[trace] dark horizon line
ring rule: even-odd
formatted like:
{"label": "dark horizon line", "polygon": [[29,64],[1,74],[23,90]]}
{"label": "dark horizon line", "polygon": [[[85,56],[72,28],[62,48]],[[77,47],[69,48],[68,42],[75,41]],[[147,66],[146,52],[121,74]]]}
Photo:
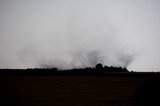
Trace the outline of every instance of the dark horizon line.
{"label": "dark horizon line", "polygon": [[62,72],[60,71],[65,72],[80,72],[82,73],[87,72],[91,73],[92,72],[115,72],[113,73],[118,72],[127,72],[142,73],[156,73],[153,71],[144,71],[146,72],[142,71],[135,71],[133,70],[129,71],[126,67],[116,66],[107,66],[103,65],[100,63],[99,63],[93,67],[76,68],[67,69],[63,69],[54,67],[50,67],[46,68],[48,67],[44,68],[46,67],[42,68],[8,68],[0,69],[1,70],[0,72],[1,74],[2,70],[9,71],[13,70],[16,71],[16,72],[21,70],[26,71],[32,70],[33,72],[37,70],[40,70],[45,72],[49,71],[50,72]]}

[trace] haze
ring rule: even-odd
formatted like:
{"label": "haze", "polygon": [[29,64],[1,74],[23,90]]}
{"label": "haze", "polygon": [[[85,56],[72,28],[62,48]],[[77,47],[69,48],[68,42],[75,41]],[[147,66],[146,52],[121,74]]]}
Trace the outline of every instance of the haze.
{"label": "haze", "polygon": [[130,70],[139,71],[160,71],[160,28],[160,0],[0,0],[0,68],[48,68],[55,67],[63,69],[91,67],[100,62],[109,66],[119,66],[126,67]]}

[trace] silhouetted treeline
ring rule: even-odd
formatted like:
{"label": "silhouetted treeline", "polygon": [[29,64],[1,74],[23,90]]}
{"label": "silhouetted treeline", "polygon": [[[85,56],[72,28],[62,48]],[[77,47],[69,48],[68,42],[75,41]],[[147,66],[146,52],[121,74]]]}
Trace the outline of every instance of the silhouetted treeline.
{"label": "silhouetted treeline", "polygon": [[0,69],[0,75],[10,75],[8,74],[15,75],[13,74],[18,75],[43,75],[48,74],[46,75],[53,74],[75,74],[73,73],[80,74],[85,74],[89,73],[90,74],[95,73],[93,74],[98,73],[106,73],[111,72],[109,73],[120,72],[130,72],[126,69],[128,68],[116,67],[112,67],[114,66],[108,67],[110,66],[106,66],[102,67],[104,66],[100,63],[98,64],[94,67],[81,68],[77,69],[63,70],[59,70],[56,68],[40,68],[28,69],[30,68],[26,69]]}
{"label": "silhouetted treeline", "polygon": [[9,74],[14,75],[50,75],[50,74],[52,75],[57,74],[55,75],[59,74],[60,75],[65,74],[63,75],[68,74],[91,74],[106,73],[124,72],[130,72],[126,69],[128,68],[116,67],[112,67],[114,66],[108,67],[110,66],[106,66],[102,67],[104,66],[100,63],[98,64],[94,67],[81,68],[77,69],[63,70],[59,70],[56,68],[40,68],[28,69],[30,68],[26,69],[0,69],[0,75],[11,75]]}
{"label": "silhouetted treeline", "polygon": [[89,67],[82,69],[77,69],[65,70],[68,72],[85,72],[83,73],[87,72],[85,73],[90,72],[88,73],[95,72],[130,72],[126,69],[128,68],[116,67],[112,67],[114,66],[108,67],[110,66],[106,66],[102,67],[104,66],[100,63],[98,64],[94,67]]}

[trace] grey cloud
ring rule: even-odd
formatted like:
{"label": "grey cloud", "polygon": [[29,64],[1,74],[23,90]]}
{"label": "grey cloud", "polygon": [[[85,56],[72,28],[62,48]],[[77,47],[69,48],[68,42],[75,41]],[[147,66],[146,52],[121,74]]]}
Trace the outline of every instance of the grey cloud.
{"label": "grey cloud", "polygon": [[147,0],[147,2],[144,0],[125,0],[121,1],[117,0],[96,0],[92,1],[88,0],[50,0],[0,0],[0,5],[0,68],[27,68],[31,67],[33,68],[42,67],[40,68],[55,67],[66,69],[71,68],[93,66],[99,62],[103,63],[105,65],[110,65],[126,67],[131,70],[142,71],[153,69],[155,66],[159,68],[160,60],[159,37],[160,32],[158,28],[160,27],[160,14],[159,1]]}

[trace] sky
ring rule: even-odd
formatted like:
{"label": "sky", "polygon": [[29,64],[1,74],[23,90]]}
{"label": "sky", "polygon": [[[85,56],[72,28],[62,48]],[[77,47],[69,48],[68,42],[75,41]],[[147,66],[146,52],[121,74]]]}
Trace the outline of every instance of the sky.
{"label": "sky", "polygon": [[130,70],[139,71],[160,71],[160,22],[160,0],[0,0],[0,68],[49,68],[56,67],[60,69],[80,68],[87,67],[92,67],[100,62],[104,65],[126,67]]}

